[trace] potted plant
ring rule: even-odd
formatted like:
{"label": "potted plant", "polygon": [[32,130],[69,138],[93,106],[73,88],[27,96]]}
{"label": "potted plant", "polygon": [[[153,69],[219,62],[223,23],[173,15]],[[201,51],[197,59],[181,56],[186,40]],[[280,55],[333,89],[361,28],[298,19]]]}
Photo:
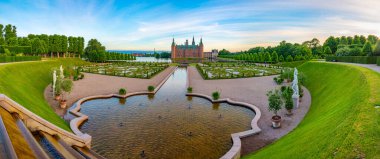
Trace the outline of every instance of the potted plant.
{"label": "potted plant", "polygon": [[61,86],[61,82],[60,81],[62,80],[58,80],[56,81],[55,90],[54,89],[55,93],[54,92],[55,96],[54,98],[56,101],[60,101],[61,99],[61,92],[62,94]]}
{"label": "potted plant", "polygon": [[212,93],[213,100],[218,100],[220,97],[220,93],[217,91],[216,91]]}
{"label": "potted plant", "polygon": [[272,127],[275,128],[279,128],[281,125],[281,116],[278,115],[278,111],[282,108],[283,100],[282,102],[280,94],[278,90],[273,90],[275,91],[270,91],[267,93],[269,105],[268,108],[270,109],[268,110],[274,113],[274,116],[272,116]]}
{"label": "potted plant", "polygon": [[150,85],[149,87],[148,85],[148,90],[149,92],[153,92],[155,88],[155,87]]}
{"label": "potted plant", "polygon": [[287,111],[287,115],[289,115],[289,116],[293,114],[292,111],[292,110],[294,106],[293,101],[290,95],[289,97],[285,99],[285,107]]}
{"label": "potted plant", "polygon": [[287,115],[292,115],[292,109],[294,108],[292,96],[293,92],[294,91],[290,88],[292,87],[286,87],[286,88],[282,90],[282,96],[285,101],[285,107],[287,111]]}
{"label": "potted plant", "polygon": [[[70,93],[72,89],[73,85],[73,82],[69,79],[64,79],[61,83],[61,87],[62,91],[67,92],[65,93]],[[62,99],[60,101],[60,107],[62,108],[66,108],[67,102],[66,104],[67,100],[64,99],[62,94]]]}
{"label": "potted plant", "polygon": [[119,95],[125,95],[127,93],[126,89],[122,88],[120,89],[119,90]]}
{"label": "potted plant", "polygon": [[193,91],[192,87],[188,87],[187,90],[188,93],[192,93],[192,89]]}

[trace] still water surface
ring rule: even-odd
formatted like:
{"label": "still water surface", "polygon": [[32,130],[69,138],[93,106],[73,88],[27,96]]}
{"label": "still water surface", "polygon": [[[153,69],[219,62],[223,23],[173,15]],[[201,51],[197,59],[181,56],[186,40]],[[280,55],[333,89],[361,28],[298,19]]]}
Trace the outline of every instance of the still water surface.
{"label": "still water surface", "polygon": [[232,146],[230,134],[250,129],[250,123],[254,115],[253,111],[242,107],[230,105],[225,103],[213,104],[205,99],[194,97],[186,97],[186,69],[182,68],[178,68],[154,96],[143,95],[130,97],[126,99],[113,98],[105,99],[99,99],[88,101],[82,104],[81,111],[85,114],[89,115],[89,120],[82,125],[81,130],[89,134],[93,137],[92,144],[92,149],[101,155],[109,159],[122,158],[200,158],[204,159],[209,158],[218,158],[225,154]]}

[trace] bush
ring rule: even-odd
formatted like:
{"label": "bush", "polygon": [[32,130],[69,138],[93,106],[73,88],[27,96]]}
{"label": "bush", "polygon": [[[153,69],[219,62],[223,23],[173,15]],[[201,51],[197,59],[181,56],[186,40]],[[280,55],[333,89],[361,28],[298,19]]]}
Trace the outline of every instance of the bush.
{"label": "bush", "polygon": [[148,86],[148,88],[147,88],[149,92],[153,92],[155,88],[154,86]]}
{"label": "bush", "polygon": [[380,57],[377,57],[377,61],[376,62],[379,67],[380,65]]}
{"label": "bush", "polygon": [[187,90],[188,93],[192,93],[192,89],[193,91],[192,87],[188,87]]}
{"label": "bush", "polygon": [[279,85],[283,83],[284,79],[280,77],[276,77],[272,79]]}
{"label": "bush", "polygon": [[353,63],[370,64],[376,64],[377,60],[377,57],[373,56],[326,56],[326,61],[339,62],[346,62]]}
{"label": "bush", "polygon": [[278,90],[273,90],[275,91],[270,91],[267,93],[269,105],[268,107],[269,111],[271,111],[277,116],[278,116],[277,112],[282,108],[283,102],[281,99],[281,98],[280,94]]}
{"label": "bush", "polygon": [[216,91],[212,93],[213,100],[218,100],[220,97],[220,93],[217,91]]}
{"label": "bush", "polygon": [[16,62],[23,61],[40,61],[41,59],[41,57],[39,56],[0,56],[0,63]]}
{"label": "bush", "polygon": [[125,95],[127,93],[126,89],[122,88],[120,89],[119,90],[119,95]]}
{"label": "bush", "polygon": [[288,111],[289,110],[293,109],[294,106],[292,98],[289,98],[285,99],[285,107]]}

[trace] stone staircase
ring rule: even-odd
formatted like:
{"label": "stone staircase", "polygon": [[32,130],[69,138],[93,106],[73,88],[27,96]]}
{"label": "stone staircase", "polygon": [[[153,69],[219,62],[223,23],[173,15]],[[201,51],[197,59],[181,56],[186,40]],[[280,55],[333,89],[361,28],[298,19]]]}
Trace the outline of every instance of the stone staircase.
{"label": "stone staircase", "polygon": [[[0,159],[15,159],[19,158],[22,159],[26,158],[45,159],[103,159],[103,157],[90,150],[88,144],[82,144],[71,141],[79,139],[69,139],[68,135],[61,135],[68,132],[58,133],[46,132],[42,130],[51,130],[53,128],[41,128],[40,129],[41,125],[37,125],[40,127],[33,127],[26,125],[31,120],[25,120],[25,118],[21,117],[19,113],[11,112],[3,106],[0,101]],[[64,137],[65,139],[61,138]]]}

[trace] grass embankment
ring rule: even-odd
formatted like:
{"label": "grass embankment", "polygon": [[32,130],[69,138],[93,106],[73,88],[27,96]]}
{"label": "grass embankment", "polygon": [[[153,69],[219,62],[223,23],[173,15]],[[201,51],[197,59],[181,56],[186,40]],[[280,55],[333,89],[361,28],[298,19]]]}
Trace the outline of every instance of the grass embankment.
{"label": "grass embankment", "polygon": [[45,100],[44,95],[44,91],[46,87],[51,83],[52,79],[52,72],[53,68],[57,68],[61,65],[65,66],[69,65],[73,65],[84,64],[85,62],[79,59],[68,58],[62,59],[56,59],[38,62],[13,63],[2,65],[0,67],[0,93],[1,93],[6,95],[34,113],[56,125],[66,130],[71,131],[68,124],[56,114],[52,108],[48,104]]}
{"label": "grass embankment", "polygon": [[308,61],[295,61],[293,62],[282,62],[277,64],[273,64],[274,66],[287,67],[291,67],[292,68],[297,67],[305,63],[306,62]]}
{"label": "grass embankment", "polygon": [[380,109],[373,107],[377,104],[380,104],[380,74],[368,69],[356,66],[316,62],[308,62],[298,68],[307,76],[306,86],[311,93],[312,99],[312,103],[309,111],[303,120],[294,131],[285,136],[274,143],[251,155],[245,156],[245,158],[346,158],[380,158]]}

